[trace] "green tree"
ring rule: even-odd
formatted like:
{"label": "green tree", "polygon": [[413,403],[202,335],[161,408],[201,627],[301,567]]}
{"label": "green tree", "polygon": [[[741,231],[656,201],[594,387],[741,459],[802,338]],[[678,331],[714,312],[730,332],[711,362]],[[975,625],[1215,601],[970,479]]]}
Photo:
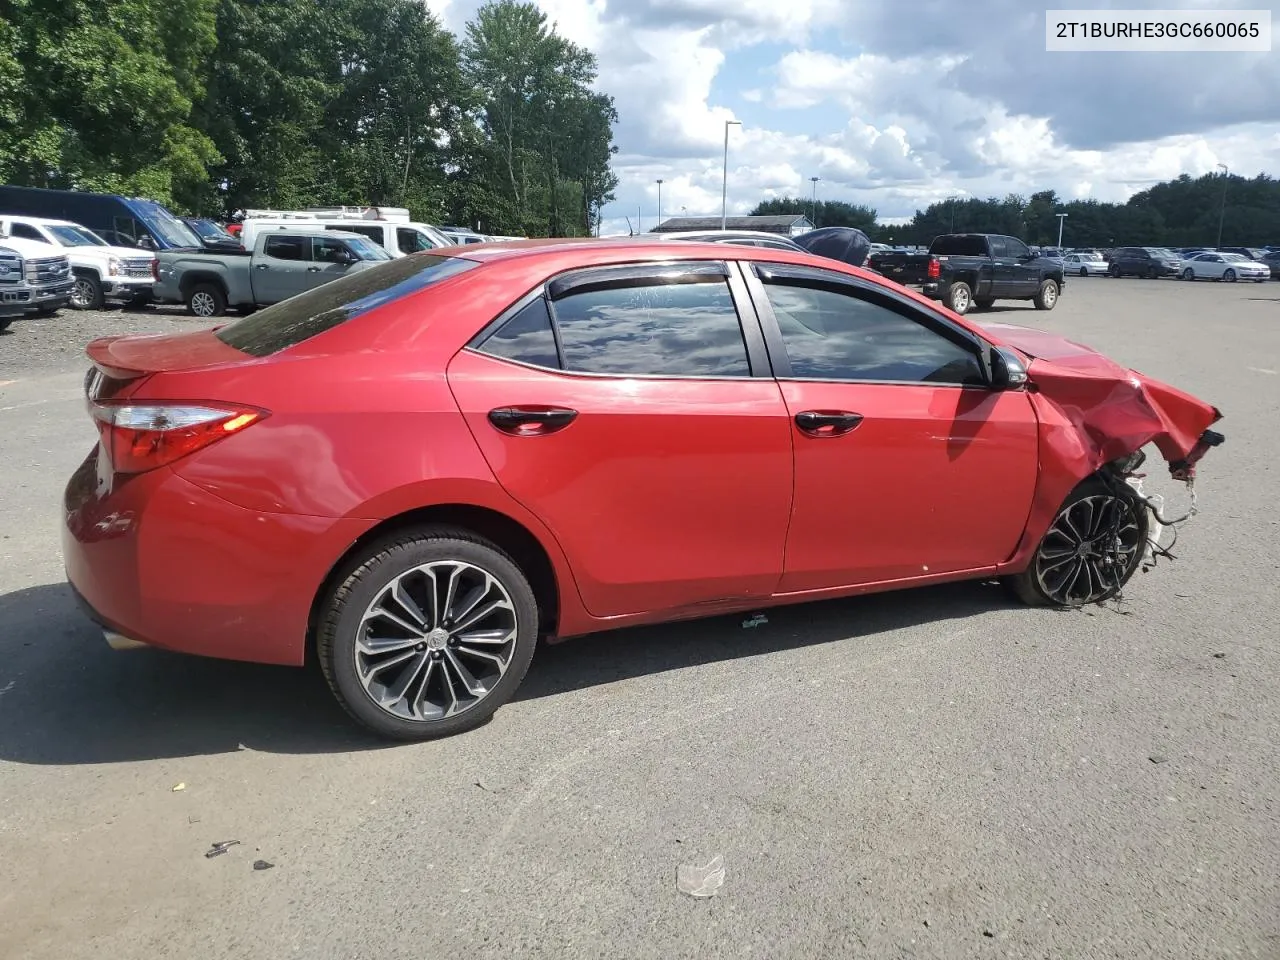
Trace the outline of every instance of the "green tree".
{"label": "green tree", "polygon": [[189,123],[193,100],[203,93],[203,65],[215,47],[215,0],[31,0],[9,0],[0,33],[0,78],[6,122],[0,138],[0,158],[8,182],[31,185],[124,191],[168,201],[175,191],[206,179],[208,165],[219,158],[212,141]]}
{"label": "green tree", "polygon": [[810,218],[817,227],[848,227],[861,229],[873,238],[877,230],[875,209],[840,201],[817,201],[816,206],[812,201],[797,197],[781,197],[762,201],[752,210],[750,215],[802,215]]}

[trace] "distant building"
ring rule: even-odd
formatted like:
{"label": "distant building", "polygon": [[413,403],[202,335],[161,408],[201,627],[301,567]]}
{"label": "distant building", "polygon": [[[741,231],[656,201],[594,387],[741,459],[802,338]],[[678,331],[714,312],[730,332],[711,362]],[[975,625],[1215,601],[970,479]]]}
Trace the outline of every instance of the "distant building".
{"label": "distant building", "polygon": [[[729,217],[723,221],[725,229],[759,231],[794,237],[814,229],[814,224],[804,215],[769,215],[765,216],[745,216]],[[667,219],[650,232],[658,233],[715,230],[721,229],[722,219],[718,217],[676,217]]]}

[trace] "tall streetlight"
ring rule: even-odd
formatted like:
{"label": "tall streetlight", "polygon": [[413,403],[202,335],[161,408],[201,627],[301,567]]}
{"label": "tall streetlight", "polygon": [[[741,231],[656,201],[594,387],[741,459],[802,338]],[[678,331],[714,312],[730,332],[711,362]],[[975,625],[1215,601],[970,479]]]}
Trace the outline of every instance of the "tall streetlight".
{"label": "tall streetlight", "polygon": [[729,133],[729,128],[732,124],[741,126],[741,122],[729,120],[725,122],[724,145],[724,161],[722,187],[722,230],[727,229],[727,157]]}
{"label": "tall streetlight", "polygon": [[1216,247],[1221,248],[1221,243],[1224,217],[1225,213],[1225,202],[1229,177],[1229,168],[1224,164],[1220,163],[1216,165],[1223,170],[1223,187],[1220,206],[1220,215]]}
{"label": "tall streetlight", "polygon": [[665,180],[658,178],[656,182],[658,189],[658,196],[657,200],[658,212],[658,226],[661,226],[662,220],[662,185]]}
{"label": "tall streetlight", "polygon": [[810,178],[813,185],[811,205],[811,214],[810,218],[811,222],[815,228],[817,227],[816,216],[816,194],[817,184],[821,178],[814,176]]}
{"label": "tall streetlight", "polygon": [[1059,226],[1057,248],[1060,254],[1062,250],[1063,225],[1065,220],[1069,215],[1066,213],[1059,213],[1055,214],[1059,220]]}

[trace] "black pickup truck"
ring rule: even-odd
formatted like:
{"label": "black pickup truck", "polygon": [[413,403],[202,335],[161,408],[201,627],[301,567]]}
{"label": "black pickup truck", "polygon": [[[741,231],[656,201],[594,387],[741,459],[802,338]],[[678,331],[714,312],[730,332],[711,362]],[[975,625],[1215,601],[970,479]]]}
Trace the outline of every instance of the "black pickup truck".
{"label": "black pickup truck", "polygon": [[891,251],[872,253],[868,267],[899,284],[918,286],[925,295],[941,301],[958,314],[965,314],[971,307],[988,308],[998,299],[1033,300],[1038,309],[1049,310],[1054,307],[1065,285],[1062,261],[1036,255],[1026,244],[1014,237],[990,234],[951,234],[936,237],[926,254],[913,254]]}

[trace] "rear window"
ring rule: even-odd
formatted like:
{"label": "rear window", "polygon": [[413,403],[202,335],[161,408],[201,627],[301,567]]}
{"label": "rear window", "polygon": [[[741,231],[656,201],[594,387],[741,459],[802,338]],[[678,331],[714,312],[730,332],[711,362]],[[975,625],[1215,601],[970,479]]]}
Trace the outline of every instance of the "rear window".
{"label": "rear window", "polygon": [[933,255],[964,256],[984,256],[988,253],[987,239],[982,236],[943,236],[935,239],[928,252]]}
{"label": "rear window", "polygon": [[444,257],[422,253],[396,259],[344,277],[263,309],[216,330],[216,336],[226,344],[252,356],[264,357],[293,346],[384,304],[475,268],[478,262],[457,257]]}

